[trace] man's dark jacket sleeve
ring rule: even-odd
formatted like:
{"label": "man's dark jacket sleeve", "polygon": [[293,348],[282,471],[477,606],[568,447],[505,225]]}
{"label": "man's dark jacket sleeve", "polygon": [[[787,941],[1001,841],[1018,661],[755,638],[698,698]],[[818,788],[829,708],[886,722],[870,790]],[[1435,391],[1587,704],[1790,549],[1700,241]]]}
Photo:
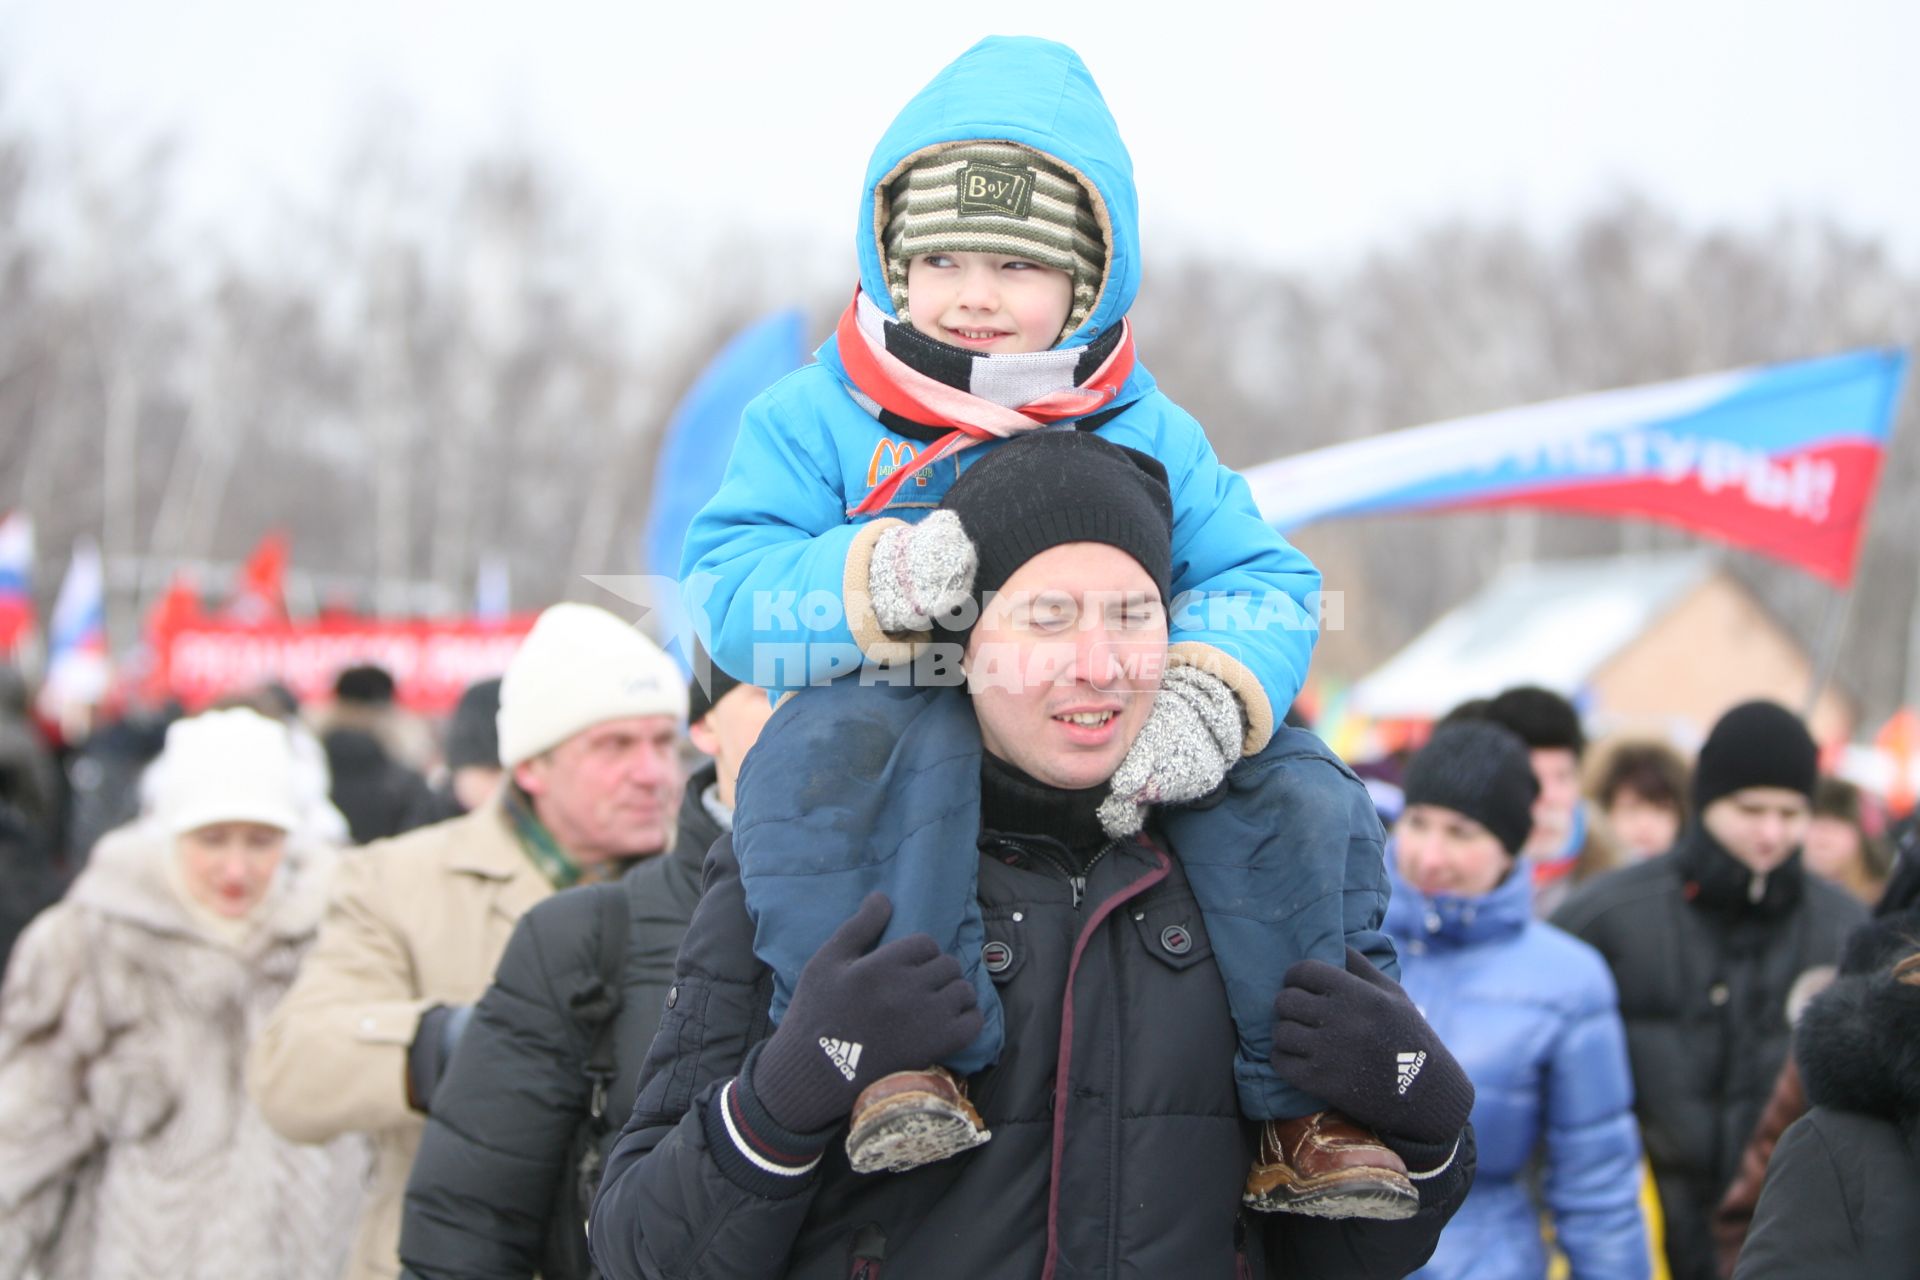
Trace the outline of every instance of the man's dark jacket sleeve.
{"label": "man's dark jacket sleeve", "polygon": [[529,1280],[539,1268],[557,1188],[570,1185],[562,1166],[588,1108],[588,1083],[581,1066],[588,1053],[589,1029],[569,1011],[572,997],[597,981],[594,956],[595,894],[622,892],[612,886],[561,895],[544,903],[517,924],[491,987],[482,998],[440,1083],[407,1190],[399,1252],[411,1275],[427,1280]]}
{"label": "man's dark jacket sleeve", "polygon": [[589,1237],[596,1265],[608,1280],[662,1277],[777,1277],[785,1272],[787,1255],[808,1211],[815,1177],[807,1174],[785,1196],[771,1197],[748,1176],[732,1179],[708,1146],[709,1128],[721,1090],[736,1076],[750,1048],[770,1033],[771,973],[752,956],[752,927],[728,836],[709,854],[706,889],[685,938],[667,1008],[647,1059],[632,1116],[611,1155],[590,1220]]}

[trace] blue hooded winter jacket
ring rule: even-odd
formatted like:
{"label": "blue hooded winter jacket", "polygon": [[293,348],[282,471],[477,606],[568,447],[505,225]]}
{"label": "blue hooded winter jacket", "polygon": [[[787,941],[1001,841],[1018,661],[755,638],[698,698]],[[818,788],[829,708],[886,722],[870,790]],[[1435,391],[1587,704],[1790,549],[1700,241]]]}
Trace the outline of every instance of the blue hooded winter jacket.
{"label": "blue hooded winter jacket", "polygon": [[[1547,1209],[1558,1243],[1571,1262],[1571,1280],[1624,1280],[1649,1276],[1650,1252],[1638,1201],[1641,1148],[1632,1109],[1632,1084],[1614,984],[1606,964],[1592,947],[1532,917],[1530,878],[1516,873],[1485,897],[1426,897],[1400,879],[1389,849],[1392,894],[1385,925],[1400,954],[1402,985],[1471,1077],[1477,1093],[1472,1118],[1480,1146],[1476,1182],[1420,1276],[1429,1280],[1540,1280],[1548,1274],[1539,1208]],[[1537,1156],[1541,1205],[1529,1193]]]}
{"label": "blue hooded winter jacket", "polygon": [[[878,516],[916,521],[936,506],[960,473],[997,444],[971,447],[921,471],[882,512],[850,518],[847,512],[921,445],[883,426],[852,400],[834,339],[817,350],[817,362],[786,377],[747,406],[721,489],[692,522],[683,552],[682,579],[689,611],[710,621],[709,649],[723,670],[764,688],[782,690],[858,667],[862,649],[849,616],[849,552],[862,528]],[[1149,453],[1168,468],[1174,506],[1173,577],[1175,592],[1205,592],[1209,603],[1174,612],[1172,639],[1209,645],[1229,657],[1223,676],[1247,704],[1249,754],[1259,750],[1303,684],[1317,632],[1318,570],[1261,518],[1242,479],[1219,462],[1197,421],[1157,390],[1153,377],[1137,362],[1115,403],[1128,406],[1096,430],[1108,440]],[[1061,44],[1030,38],[993,37],[980,42],[941,72],[903,110],[874,150],[863,187],[855,236],[862,288],[879,307],[892,314],[877,229],[878,194],[916,154],[935,144],[968,139],[1011,140],[1046,152],[1082,175],[1097,190],[1108,241],[1107,272],[1095,308],[1062,346],[1081,347],[1122,320],[1135,299],[1142,274],[1131,160],[1100,92],[1077,55]]]}

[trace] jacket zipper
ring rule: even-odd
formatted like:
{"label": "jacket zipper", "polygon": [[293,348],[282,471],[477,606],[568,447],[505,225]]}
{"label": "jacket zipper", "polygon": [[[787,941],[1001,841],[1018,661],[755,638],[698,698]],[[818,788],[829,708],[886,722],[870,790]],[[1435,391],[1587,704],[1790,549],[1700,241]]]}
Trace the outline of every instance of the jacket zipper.
{"label": "jacket zipper", "polygon": [[[1150,846],[1158,866],[1099,904],[1078,933],[1071,955],[1062,998],[1062,1015],[1054,1084],[1046,1251],[1041,1280],[1054,1280],[1058,1268],[1060,1180],[1064,1154],[1074,1031],[1074,983],[1081,957],[1095,932],[1116,909],[1164,880],[1171,872],[1171,858],[1157,847]],[[1111,842],[1095,860],[1113,846]]]}
{"label": "jacket zipper", "polygon": [[1037,856],[1061,873],[1068,883],[1073,893],[1072,904],[1077,911],[1084,902],[1087,884],[1091,873],[1104,858],[1120,842],[1111,840],[1095,853],[1085,866],[1076,872],[1069,862],[1044,845],[1017,844],[1021,851]]}
{"label": "jacket zipper", "polygon": [[1091,873],[1104,858],[1115,846],[1116,842],[1109,840],[1086,864],[1077,875],[1069,875],[1069,883],[1073,893],[1073,905],[1076,910],[1080,908],[1084,899],[1086,887]]}

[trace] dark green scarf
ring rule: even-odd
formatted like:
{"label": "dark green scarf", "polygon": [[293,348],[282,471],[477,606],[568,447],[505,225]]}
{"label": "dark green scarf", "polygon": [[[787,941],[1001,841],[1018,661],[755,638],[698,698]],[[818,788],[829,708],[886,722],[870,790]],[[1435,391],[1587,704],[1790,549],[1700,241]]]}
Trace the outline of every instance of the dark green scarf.
{"label": "dark green scarf", "polygon": [[516,783],[507,786],[504,806],[522,848],[536,867],[556,891],[568,889],[582,880],[582,868],[558,843],[534,810],[530,797]]}

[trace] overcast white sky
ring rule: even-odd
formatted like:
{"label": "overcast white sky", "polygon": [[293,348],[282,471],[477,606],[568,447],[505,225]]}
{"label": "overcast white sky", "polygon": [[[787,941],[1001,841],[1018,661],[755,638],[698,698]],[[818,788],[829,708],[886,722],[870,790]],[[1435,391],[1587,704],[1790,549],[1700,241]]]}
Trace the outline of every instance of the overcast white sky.
{"label": "overcast white sky", "polygon": [[446,164],[504,134],[536,145],[606,230],[777,226],[844,247],[866,154],[899,104],[976,37],[996,30],[1049,35],[1076,45],[1102,86],[1134,153],[1150,250],[1200,238],[1292,266],[1347,255],[1449,212],[1518,216],[1549,229],[1626,186],[1645,192],[1694,221],[1760,222],[1783,210],[1831,213],[1856,229],[1887,235],[1907,261],[1920,260],[1920,4],[1889,0],[1770,3],[1766,0],[1472,0],[1214,5],[1178,1],[999,4],[990,20],[977,7],[904,0],[873,6],[473,0],[11,0],[0,12],[0,108],[61,136],[123,143],[167,131],[180,140],[179,195],[189,217],[243,237],[289,204],[314,203],[350,139],[371,120],[406,133],[421,156]]}

